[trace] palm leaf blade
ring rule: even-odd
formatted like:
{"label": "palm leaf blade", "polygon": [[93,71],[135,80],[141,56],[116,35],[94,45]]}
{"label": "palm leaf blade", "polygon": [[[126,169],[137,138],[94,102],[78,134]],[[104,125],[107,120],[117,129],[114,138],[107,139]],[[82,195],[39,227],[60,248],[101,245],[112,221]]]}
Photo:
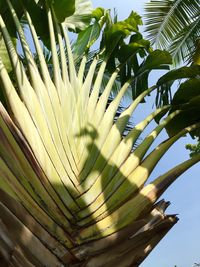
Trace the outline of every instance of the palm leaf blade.
{"label": "palm leaf blade", "polygon": [[188,60],[188,54],[191,60],[191,54],[194,54],[195,49],[196,45],[196,41],[200,36],[199,27],[200,29],[199,11],[200,5],[199,1],[193,0],[195,1],[182,0],[184,1],[176,0],[171,1],[169,0],[162,1],[158,0],[153,0],[146,4],[145,12],[146,10],[146,30],[150,39],[155,45],[159,48],[165,49],[171,52],[174,58],[175,64]]}

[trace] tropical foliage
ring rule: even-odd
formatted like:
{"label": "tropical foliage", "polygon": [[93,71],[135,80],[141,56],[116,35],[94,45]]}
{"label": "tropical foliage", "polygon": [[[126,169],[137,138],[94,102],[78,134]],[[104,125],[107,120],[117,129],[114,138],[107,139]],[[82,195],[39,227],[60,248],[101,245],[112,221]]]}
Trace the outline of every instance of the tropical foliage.
{"label": "tropical foliage", "polygon": [[173,57],[176,64],[185,61],[185,62],[192,61],[200,65],[200,15],[199,11],[200,7],[200,0],[151,0],[146,4],[146,30],[148,34],[148,38],[155,44],[157,48],[161,49],[165,49],[171,53]]}
{"label": "tropical foliage", "polygon": [[[104,72],[113,57],[112,66],[120,61],[113,53],[115,49],[121,50],[124,43],[116,42],[111,49],[104,49],[94,57],[86,74],[85,69],[86,53],[83,57],[78,69],[76,69],[63,13],[58,11],[64,1],[39,1],[41,11],[46,13],[52,58],[52,73],[46,62],[31,14],[22,0],[21,6],[32,35],[37,56],[37,62],[27,41],[17,13],[10,0],[6,0],[6,7],[13,21],[15,30],[22,44],[25,60],[18,55],[6,20],[0,15],[0,29],[12,66],[12,77],[0,59],[0,74],[1,90],[4,96],[5,104],[0,103],[0,253],[9,264],[16,267],[33,266],[68,266],[107,267],[117,266],[121,267],[138,266],[162,238],[178,220],[175,215],[166,215],[165,211],[169,203],[159,199],[163,192],[186,170],[200,161],[200,154],[196,155],[149,182],[148,178],[160,159],[175,142],[188,132],[198,137],[200,125],[199,84],[199,66],[188,67],[184,74],[182,68],[174,72],[170,72],[160,78],[155,86],[148,88],[142,87],[129,107],[116,116],[121,99],[132,83],[141,77],[146,81],[150,71],[155,68],[161,68],[172,61],[167,52],[157,50],[151,51],[143,43],[139,50],[130,48],[127,58],[140,54],[142,49],[146,55],[137,73],[133,73],[127,78],[114,100],[110,104],[109,97],[114,83],[127,60],[116,65],[103,91],[101,91]],[[175,80],[187,77],[191,78],[180,86],[175,95],[171,106],[165,105],[156,109],[124,136],[127,123],[137,106],[152,92]],[[124,40],[124,24],[116,22],[107,30],[105,38],[111,42],[121,33]],[[127,36],[131,33],[141,40],[137,27],[139,20],[133,12],[125,23],[131,22],[132,28],[128,28]],[[134,145],[143,131],[155,118],[159,123],[135,149]],[[148,150],[161,131],[166,128],[169,134],[169,138],[160,143],[155,149]],[[73,0],[72,6],[67,16],[74,15]]]}
{"label": "tropical foliage", "polygon": [[190,155],[191,157],[195,155],[200,153],[200,143],[199,140],[197,144],[190,144],[186,145],[186,148],[190,150]]}

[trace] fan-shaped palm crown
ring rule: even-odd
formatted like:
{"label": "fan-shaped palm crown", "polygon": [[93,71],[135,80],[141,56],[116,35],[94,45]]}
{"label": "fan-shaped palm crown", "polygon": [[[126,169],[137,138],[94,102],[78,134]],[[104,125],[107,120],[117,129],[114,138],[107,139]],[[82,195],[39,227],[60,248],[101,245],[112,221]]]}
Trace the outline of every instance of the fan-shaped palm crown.
{"label": "fan-shaped palm crown", "polygon": [[[145,155],[149,147],[168,122],[178,115],[181,111],[175,111],[165,118],[142,142],[133,152],[133,145],[146,126],[161,112],[168,109],[168,106],[156,110],[123,137],[123,132],[131,115],[142,99],[156,87],[151,88],[142,93],[119,117],[115,123],[114,118],[120,102],[130,83],[125,83],[116,97],[107,108],[107,102],[114,82],[119,70],[114,71],[101,96],[100,89],[106,65],[106,59],[102,62],[95,79],[94,74],[99,57],[95,57],[86,76],[84,76],[85,57],[76,73],[70,45],[64,25],[58,23],[51,10],[47,5],[47,12],[53,62],[53,80],[50,76],[35,29],[27,10],[25,12],[39,59],[39,68],[35,63],[23,31],[10,1],[8,2],[22,45],[26,59],[27,65],[22,64],[8,33],[2,17],[0,17],[0,26],[15,74],[17,86],[15,87],[2,62],[0,64],[0,78],[3,90],[6,96],[9,115],[1,103],[0,108],[0,213],[0,236],[1,240],[0,251],[10,266],[89,266],[137,266],[176,222],[176,216],[165,216],[164,211],[169,204],[163,201],[155,203],[169,185],[183,172],[200,160],[199,154],[174,168],[145,186],[147,179],[161,157],[175,141],[187,132],[195,129],[198,125],[187,127],[164,142],[146,156]],[[64,52],[64,46],[67,47],[68,61]],[[61,57],[60,62],[57,53],[58,49]]]}

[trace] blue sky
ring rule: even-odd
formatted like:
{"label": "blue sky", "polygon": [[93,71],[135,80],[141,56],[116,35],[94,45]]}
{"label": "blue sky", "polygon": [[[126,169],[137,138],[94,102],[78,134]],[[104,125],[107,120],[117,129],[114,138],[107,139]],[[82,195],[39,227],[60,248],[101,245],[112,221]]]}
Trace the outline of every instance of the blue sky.
{"label": "blue sky", "polygon": [[[171,204],[167,212],[169,214],[177,214],[180,220],[161,242],[157,246],[140,267],[174,267],[175,264],[178,267],[192,267],[194,262],[200,262],[200,229],[199,225],[200,219],[200,197],[199,193],[200,183],[200,164],[197,164],[180,177],[168,190],[164,195],[165,200],[170,200]],[[167,154],[159,163],[156,169],[151,176],[156,177],[172,167],[188,158],[188,153],[185,148],[185,144],[193,142],[189,137],[183,138],[174,145]],[[113,9],[115,7],[117,10],[119,19],[124,19],[130,14],[131,10],[137,11],[141,16],[144,12],[143,9],[145,0],[135,1],[137,0],[112,0],[108,1],[102,0],[93,0],[94,7],[103,6],[101,7]],[[149,104],[142,105],[134,118],[135,120],[142,119],[142,115],[149,113],[152,109],[152,99],[149,99]],[[150,83],[154,83],[158,77],[157,73],[153,73]],[[161,137],[166,139],[166,135],[164,132]]]}

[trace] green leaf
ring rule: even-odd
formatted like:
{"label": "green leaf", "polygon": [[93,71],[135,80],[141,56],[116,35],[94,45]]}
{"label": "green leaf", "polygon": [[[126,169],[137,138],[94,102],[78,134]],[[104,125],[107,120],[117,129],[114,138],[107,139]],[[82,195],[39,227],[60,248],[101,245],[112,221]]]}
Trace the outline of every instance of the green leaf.
{"label": "green leaf", "polygon": [[157,85],[160,85],[168,82],[178,80],[176,79],[188,78],[192,78],[198,76],[196,75],[200,75],[200,66],[196,65],[193,65],[189,67],[182,67],[178,69],[170,71],[164,75],[158,80]]}
{"label": "green leaf", "polygon": [[[132,96],[134,100],[139,94],[140,94],[148,88],[148,81],[151,70],[156,69],[164,69],[168,68],[167,64],[171,64],[171,57],[169,53],[165,51],[157,50],[151,52],[150,47],[146,41],[145,43],[146,47],[145,48],[149,53],[149,54],[146,59],[142,62],[140,66],[134,73],[135,78],[133,83],[132,86]],[[144,50],[139,50],[139,52],[142,51],[146,52]]]}
{"label": "green leaf", "polygon": [[[196,101],[200,95],[200,80],[197,78],[193,78],[181,84],[179,88],[175,94],[172,103],[172,105],[179,105],[179,106],[187,104],[193,104],[195,103],[195,99]],[[200,110],[200,105],[199,108]]]}
{"label": "green leaf", "polygon": [[[131,78],[132,74],[132,70],[136,76],[139,68],[137,60],[137,54],[140,54],[142,51],[145,55],[147,50],[148,51],[150,47],[150,43],[147,40],[143,39],[141,34],[139,33],[135,33],[137,34],[132,35],[130,39],[130,43],[122,45],[118,53],[118,58],[121,64],[126,63],[122,70],[121,71],[121,82],[122,84]],[[144,90],[148,88],[148,73],[145,73],[145,77],[141,77],[141,76],[137,77],[132,85],[132,96],[134,100],[143,90]]]}
{"label": "green leaf", "polygon": [[91,17],[94,19],[93,23],[83,30],[79,32],[77,40],[74,45],[74,55],[80,57],[84,52],[88,52],[90,47],[94,44],[95,41],[99,38],[101,30],[105,23],[108,23],[109,19],[109,11],[102,8],[98,8],[92,11]]}
{"label": "green leaf", "polygon": [[[167,132],[170,137],[175,135],[176,134],[184,128],[195,123],[200,122],[200,115],[199,109],[193,108],[189,109],[184,111],[170,122],[166,127]],[[193,138],[197,136],[198,136],[199,138],[200,134],[199,130],[195,130],[194,132],[190,133],[190,134]]]}
{"label": "green leaf", "polygon": [[89,24],[91,20],[92,16],[92,10],[93,12],[92,4],[91,0],[75,0],[75,12],[71,15],[69,16],[65,16],[64,22],[66,26],[70,29],[74,31],[80,30],[84,30]]}
{"label": "green leaf", "polygon": [[137,13],[133,12],[132,11],[128,18],[123,21],[120,21],[111,25],[112,26],[105,30],[105,43],[108,53],[114,49],[117,45],[121,41],[125,38],[129,36],[132,32],[138,32],[138,25],[141,25],[142,23],[141,18]]}
{"label": "green leaf", "polygon": [[154,50],[156,51],[151,52],[148,56],[141,69],[140,68],[140,72],[142,72],[146,70],[158,69],[160,69],[164,64],[164,68],[166,67],[165,65],[168,64],[172,64],[172,58],[168,51]]}
{"label": "green leaf", "polygon": [[137,32],[137,27],[136,27],[133,25],[127,22],[127,20],[123,21],[121,21],[116,23],[112,25],[110,29],[106,32],[107,38],[107,42],[111,41],[113,37],[118,36],[116,35],[120,35],[124,38],[130,35],[133,31],[136,32]]}
{"label": "green leaf", "polygon": [[193,65],[189,67],[182,67],[178,69],[170,71],[164,75],[158,80],[157,85],[159,86],[159,90],[157,94],[156,101],[156,105],[159,106],[167,104],[171,103],[170,102],[171,88],[175,80],[179,79],[188,78],[192,78],[197,77],[200,73],[200,67],[197,65]]}
{"label": "green leaf", "polygon": [[91,25],[85,29],[86,30],[80,32],[78,36],[77,40],[74,47],[74,52],[75,56],[80,56],[85,53],[84,52],[89,50],[89,49],[92,45],[98,38],[100,34],[100,26],[98,22],[96,22],[92,25]]}
{"label": "green leaf", "polygon": [[145,18],[146,16],[146,30],[148,39],[160,49],[164,49],[168,51],[172,54],[175,64],[179,64],[184,61],[192,58],[196,47],[196,40],[198,40],[200,35],[199,31],[200,27],[199,1],[193,0],[172,0],[150,0],[146,5],[145,11],[146,11]]}
{"label": "green leaf", "polygon": [[65,19],[65,18],[70,16],[74,14],[75,12],[75,0],[53,0],[52,3],[53,8],[55,12],[57,18],[59,22],[63,22]]}
{"label": "green leaf", "polygon": [[132,11],[128,18],[124,21],[127,21],[125,22],[131,25],[138,30],[138,25],[142,25],[143,24],[142,21],[141,16],[137,14],[138,13]]}
{"label": "green leaf", "polygon": [[105,9],[100,7],[96,8],[94,11],[93,9],[92,16],[92,17],[96,19],[96,21],[98,21],[103,17],[105,13]]}
{"label": "green leaf", "polygon": [[[166,127],[169,136],[172,136],[182,130],[183,128],[193,124],[196,123],[200,122],[200,80],[196,78],[187,81],[181,84],[174,97],[172,101],[172,107],[170,113],[177,109],[181,109],[182,111],[179,115],[174,118]],[[191,134],[193,137],[196,136],[200,137],[199,133],[200,134],[199,130],[197,130]]]}
{"label": "green leaf", "polygon": [[149,47],[149,42],[147,40],[141,39],[134,42],[130,42],[132,43],[122,45],[119,51],[118,58],[121,63],[126,62],[128,58],[129,58],[139,51],[141,48],[145,48],[148,49]]}
{"label": "green leaf", "polygon": [[186,149],[190,150],[190,157],[192,157],[196,155],[200,154],[200,142],[198,139],[196,144],[188,144],[186,145]]}

